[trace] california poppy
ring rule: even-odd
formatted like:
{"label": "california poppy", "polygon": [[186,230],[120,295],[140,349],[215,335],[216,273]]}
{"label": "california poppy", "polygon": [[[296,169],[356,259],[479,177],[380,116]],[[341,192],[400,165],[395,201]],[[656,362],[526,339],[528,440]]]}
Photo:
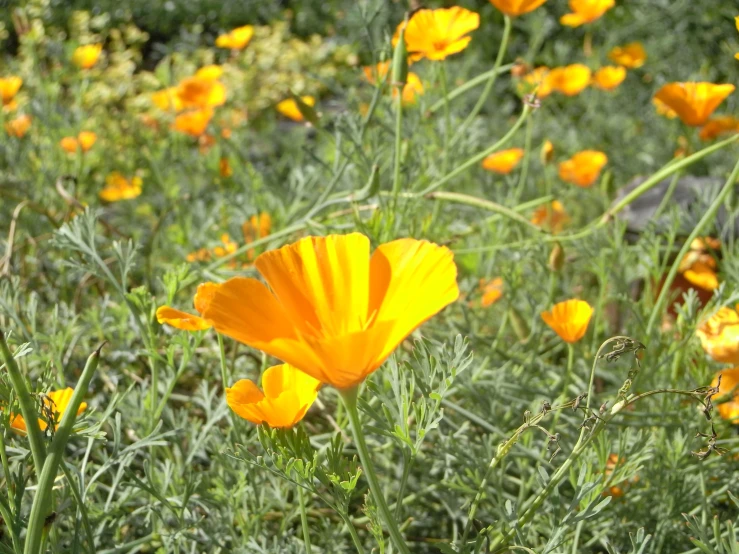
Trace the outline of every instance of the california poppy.
{"label": "california poppy", "polygon": [[559,175],[562,180],[584,188],[590,187],[598,178],[602,169],[608,161],[607,155],[602,152],[591,150],[586,150],[577,153],[567,160],[559,164]]}
{"label": "california poppy", "polygon": [[716,84],[705,82],[676,82],[664,85],[657,93],[654,98],[660,101],[676,112],[678,116],[686,124],[692,126],[703,126],[715,110],[736,88],[731,84]]}
{"label": "california poppy", "polygon": [[97,136],[94,132],[86,131],[82,131],[75,137],[70,136],[62,138],[60,141],[60,145],[62,149],[69,153],[75,153],[79,148],[83,153],[90,150],[96,141]]}
{"label": "california poppy", "polygon": [[132,199],[138,197],[142,191],[142,181],[140,177],[135,176],[129,180],[119,172],[116,171],[109,174],[106,178],[106,186],[100,191],[99,195],[102,200],[109,202]]}
{"label": "california poppy", "polygon": [[718,396],[713,397],[717,400],[716,407],[721,417],[735,424],[739,424],[739,367],[728,369],[720,371],[713,380],[711,384],[712,388],[718,386],[718,377],[721,376]]}
{"label": "california poppy", "polygon": [[549,77],[550,69],[545,66],[540,66],[524,75],[518,86],[518,92],[522,95],[536,93],[537,98],[545,98],[551,94],[552,90],[552,85]]}
{"label": "california poppy", "polygon": [[499,10],[503,13],[511,17],[516,17],[532,11],[544,4],[547,0],[490,0],[491,3]]}
{"label": "california poppy", "polygon": [[[53,415],[53,420],[54,428],[58,429],[61,418],[68,406],[73,393],[73,388],[68,388],[50,392],[42,396],[44,407],[44,412]],[[22,433],[27,433],[26,422],[22,416],[11,414],[10,423],[11,428]],[[47,429],[48,423],[43,419],[38,419],[39,428],[43,431]],[[81,414],[87,407],[86,403],[82,402],[78,408],[77,415]]]}
{"label": "california poppy", "polygon": [[739,132],[739,119],[732,116],[717,116],[708,120],[703,126],[698,136],[703,140],[712,140],[723,134]]}
{"label": "california poppy", "polygon": [[215,42],[217,47],[222,48],[236,50],[240,50],[246,47],[251,40],[254,34],[254,30],[253,26],[248,25],[236,28],[225,34],[218,36]]}
{"label": "california poppy", "polygon": [[507,174],[512,171],[524,156],[524,150],[520,148],[513,148],[491,154],[484,159],[482,163],[483,168],[490,171],[501,174]]}
{"label": "california poppy", "polygon": [[739,314],[735,308],[722,307],[714,315],[703,322],[696,331],[696,335],[700,340],[703,350],[716,361],[726,363],[739,364]]}
{"label": "california poppy", "polygon": [[202,109],[191,110],[181,113],[175,117],[173,128],[178,131],[189,135],[193,137],[200,137],[205,131],[213,115],[213,110],[210,108],[200,108]]}
{"label": "california poppy", "polygon": [[546,139],[542,144],[540,155],[541,160],[543,164],[547,164],[547,163],[551,162],[554,156],[554,145],[550,140]]}
{"label": "california poppy", "polygon": [[416,11],[407,23],[401,22],[398,26],[394,35],[392,43],[396,45],[399,39],[401,29],[405,26],[405,40],[411,60],[417,60],[424,57],[430,60],[443,60],[450,55],[460,52],[466,48],[471,40],[468,34],[479,27],[480,19],[479,14],[457,6],[448,8],[430,9],[421,9]]}
{"label": "california poppy", "polygon": [[593,311],[592,307],[586,302],[581,300],[572,299],[555,304],[551,311],[543,312],[541,316],[545,323],[567,343],[574,343],[579,341],[584,335],[587,330]]}
{"label": "california poppy", "polygon": [[562,203],[555,199],[550,205],[538,207],[533,213],[530,221],[535,225],[547,229],[554,234],[561,232],[570,219]]}
{"label": "california poppy", "polygon": [[560,19],[560,23],[566,26],[575,27],[595,21],[603,15],[615,5],[615,0],[569,0],[569,6],[572,12],[564,15]]}
{"label": "california poppy", "polygon": [[90,69],[96,64],[101,54],[103,45],[98,43],[99,44],[93,44],[77,47],[72,54],[72,62],[81,69]]}
{"label": "california poppy", "polygon": [[265,352],[295,366],[322,382],[343,389],[356,386],[378,367],[413,330],[457,298],[456,267],[450,250],[432,243],[411,239],[400,239],[379,246],[370,258],[370,239],[358,233],[320,237],[307,237],[287,246],[261,254],[254,263],[270,288],[253,278],[232,278],[222,284],[204,283],[199,286],[195,301],[202,307],[201,314],[219,332]]}
{"label": "california poppy", "polygon": [[247,379],[238,380],[232,387],[226,389],[226,400],[229,407],[239,416],[257,425],[264,423],[274,428],[290,428],[299,422],[316,399],[320,381],[288,364],[282,364],[266,369],[262,376],[263,393],[255,383]]}
{"label": "california poppy", "polygon": [[5,123],[5,129],[8,135],[18,138],[24,137],[31,125],[31,118],[28,114],[23,114]]}
{"label": "california poppy", "polygon": [[593,76],[593,83],[597,88],[608,91],[614,90],[623,82],[626,77],[626,68],[619,66],[605,66],[598,69]]}
{"label": "california poppy", "polygon": [[582,64],[572,64],[567,66],[559,67],[551,69],[545,77],[548,87],[552,90],[559,92],[568,96],[573,96],[578,94],[584,90],[591,82],[591,70],[586,66]]}
{"label": "california poppy", "polygon": [[156,312],[157,323],[169,325],[179,330],[194,331],[209,329],[211,325],[199,316],[187,313],[168,306],[160,306]]}
{"label": "california poppy", "polygon": [[503,291],[503,280],[501,277],[497,277],[489,281],[482,279],[480,281],[480,288],[482,293],[481,304],[484,307],[488,307],[492,305],[502,297]]}
{"label": "california poppy", "polygon": [[608,54],[609,59],[615,63],[628,69],[635,69],[643,66],[647,58],[646,52],[643,46],[640,42],[634,42],[621,46],[614,47]]}
{"label": "california poppy", "polygon": [[[305,119],[296,102],[293,98],[289,98],[278,103],[276,106],[277,111],[286,117],[296,122],[301,122]],[[312,107],[315,106],[316,101],[314,97],[310,96],[303,96],[299,99],[305,104]]]}
{"label": "california poppy", "polygon": [[0,100],[4,106],[9,107],[14,101],[14,99],[22,85],[23,81],[20,77],[14,76],[10,76],[8,77],[0,78]]}

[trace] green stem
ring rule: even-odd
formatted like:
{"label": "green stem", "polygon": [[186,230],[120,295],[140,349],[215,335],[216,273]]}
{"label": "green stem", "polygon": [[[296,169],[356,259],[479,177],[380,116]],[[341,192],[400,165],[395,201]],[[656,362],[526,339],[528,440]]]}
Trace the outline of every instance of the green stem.
{"label": "green stem", "polygon": [[229,386],[229,381],[227,369],[225,350],[223,339],[221,334],[217,333],[219,349],[220,361],[220,367],[221,371],[222,385],[223,389]]}
{"label": "green stem", "polygon": [[533,119],[530,118],[526,124],[524,152],[524,157],[518,184],[516,189],[515,200],[516,203],[520,202],[528,177],[528,173],[531,156],[531,146],[533,131]]}
{"label": "green stem", "polygon": [[[572,371],[574,363],[574,348],[572,344],[568,343],[567,345],[568,351],[567,365],[563,381],[563,389],[560,398],[567,398],[569,385],[571,381]],[[555,434],[557,425],[563,410],[556,410],[550,431],[551,434]]]}
{"label": "green stem", "polygon": [[305,549],[307,554],[311,554],[312,550],[310,536],[310,531],[307,518],[306,508],[303,487],[297,486],[298,491],[299,501],[301,516],[301,523],[304,541]]}
{"label": "green stem", "polygon": [[65,448],[75,422],[78,410],[88,389],[91,380],[98,366],[100,352],[100,348],[90,355],[84,368],[79,381],[65,410],[50,446],[49,455],[44,464],[39,479],[28,522],[24,554],[39,554],[46,525],[46,517],[51,512],[52,504],[52,490],[57,473],[59,465],[62,460]]}
{"label": "green stem", "polygon": [[349,532],[358,554],[364,554],[364,549],[351,519],[347,514],[341,511],[337,511],[337,512],[344,522]]}
{"label": "green stem", "polygon": [[18,554],[22,553],[22,547],[23,545],[14,525],[15,521],[11,512],[10,511],[10,504],[6,505],[4,500],[0,500],[0,515],[3,519],[10,534],[14,552]]}
{"label": "green stem", "polygon": [[395,137],[394,165],[393,180],[393,187],[392,212],[396,210],[398,195],[401,188],[401,161],[402,139],[402,127],[403,105],[402,95],[403,93],[403,85],[393,88],[396,92],[396,114]]}
{"label": "green stem", "polygon": [[0,429],[0,460],[2,464],[4,479],[5,477],[6,485],[9,494],[10,499],[15,496],[15,482],[13,481],[9,466],[4,435],[4,430]]}
{"label": "green stem", "polygon": [[493,87],[496,80],[506,52],[510,36],[511,26],[511,18],[505,14],[504,19],[504,28],[503,35],[493,69],[482,93],[473,109],[457,131],[451,143],[452,147],[456,143],[476,117],[484,105]]}
{"label": "green stem", "polygon": [[448,166],[448,153],[450,146],[450,133],[451,127],[450,104],[448,98],[448,88],[445,62],[441,62],[439,71],[442,93],[445,100],[444,103],[444,122],[443,145],[442,173],[446,174]]}
{"label": "green stem", "polygon": [[404,496],[412,464],[415,456],[411,455],[403,455],[403,471],[400,483],[397,497],[398,499],[396,503],[394,516],[396,521],[400,521],[402,514],[402,500]]}
{"label": "green stem", "polygon": [[385,523],[386,528],[395,547],[402,554],[411,554],[409,549],[390,510],[384,497],[372,463],[362,428],[357,407],[358,386],[350,388],[338,390],[346,408],[352,431],[363,470],[367,479],[372,497]]}
{"label": "green stem", "polygon": [[473,78],[454,89],[436,102],[427,110],[426,114],[431,115],[441,109],[447,101],[450,102],[467,91],[485,82],[494,75],[498,75],[509,71],[513,68],[514,64],[508,64],[498,68],[494,68],[483,73]]}
{"label": "green stem", "polygon": [[689,250],[694,239],[698,237],[708,225],[714,221],[715,215],[721,205],[728,196],[739,176],[739,162],[738,160],[732,172],[724,185],[722,189],[684,243],[673,264],[664,282],[648,322],[646,332],[647,341],[656,322],[661,313],[671,286],[677,274],[680,263]]}
{"label": "green stem", "polygon": [[9,349],[2,332],[0,332],[0,352],[4,361],[9,379],[17,397],[23,419],[25,423],[36,474],[40,476],[46,457],[46,451],[42,432],[39,425],[36,407],[25,381]]}

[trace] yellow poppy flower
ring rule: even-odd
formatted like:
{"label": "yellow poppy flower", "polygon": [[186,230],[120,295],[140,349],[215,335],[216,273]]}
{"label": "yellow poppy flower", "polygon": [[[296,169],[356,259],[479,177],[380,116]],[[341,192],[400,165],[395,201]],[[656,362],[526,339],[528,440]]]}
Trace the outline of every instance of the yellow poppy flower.
{"label": "yellow poppy flower", "polygon": [[99,197],[106,202],[113,202],[123,200],[133,199],[139,196],[142,191],[142,180],[137,175],[130,179],[126,179],[121,173],[116,171],[109,174],[106,178],[106,186],[99,192]]}
{"label": "yellow poppy flower", "polygon": [[700,139],[705,140],[712,140],[723,134],[739,132],[739,119],[732,116],[716,116],[707,121],[702,128],[699,134]]}
{"label": "yellow poppy flower", "polygon": [[[278,103],[276,106],[277,111],[286,117],[296,122],[300,122],[304,121],[304,117],[299,108],[297,103],[293,98],[289,98]],[[310,96],[302,96],[301,99],[303,103],[311,107],[315,106],[316,101],[314,97]]]}
{"label": "yellow poppy flower", "polygon": [[207,65],[197,70],[194,76],[195,78],[209,80],[217,80],[223,75],[224,71],[222,67],[218,65]]}
{"label": "yellow poppy flower", "polygon": [[5,123],[5,129],[8,135],[20,138],[24,137],[31,125],[31,118],[28,114],[23,114]]}
{"label": "yellow poppy flower", "polygon": [[193,331],[198,331],[208,329],[212,326],[201,317],[178,310],[168,306],[160,306],[156,312],[156,317],[159,324],[166,324],[180,330]]}
{"label": "yellow poppy flower", "polygon": [[67,136],[69,137],[64,137],[60,140],[59,144],[62,149],[66,152],[72,154],[76,153],[78,148],[78,142],[75,137]]}
{"label": "yellow poppy flower", "polygon": [[592,307],[586,302],[581,300],[572,299],[555,304],[552,310],[547,312],[543,312],[541,316],[545,323],[567,343],[574,343],[582,339],[587,330],[593,311]]}
{"label": "yellow poppy flower", "polygon": [[216,38],[215,45],[219,48],[238,50],[244,49],[250,42],[254,34],[254,28],[250,25],[240,27],[236,28],[225,34],[220,35]]}
{"label": "yellow poppy flower", "polygon": [[548,230],[554,234],[561,232],[570,219],[561,201],[555,200],[548,206],[541,206],[534,211],[530,220],[533,224]]}
{"label": "yellow poppy flower", "polygon": [[317,397],[321,382],[287,363],[268,368],[262,375],[263,393],[251,380],[245,379],[239,380],[230,388],[226,388],[226,400],[228,405],[237,415],[257,425],[264,423],[273,428],[288,428],[297,424],[304,416]]}
{"label": "yellow poppy flower", "polygon": [[94,132],[86,131],[81,131],[77,137],[65,137],[60,140],[60,147],[68,153],[73,154],[79,149],[83,152],[86,152],[90,150],[96,141],[97,137]]}
{"label": "yellow poppy flower", "polygon": [[[416,96],[424,93],[423,85],[417,74],[410,72],[407,75],[407,80],[402,92],[402,100],[404,105],[413,105],[416,101]],[[364,75],[369,83],[374,84],[384,79],[388,73],[391,61],[379,62],[376,66],[368,66],[363,68]],[[398,87],[392,87],[392,94],[395,99],[398,94]]]}
{"label": "yellow poppy flower", "polygon": [[590,150],[586,150],[577,153],[567,160],[559,164],[559,175],[562,180],[584,188],[590,187],[598,178],[602,169],[608,161],[607,155],[602,152]]}
{"label": "yellow poppy flower", "polygon": [[[415,12],[408,22],[405,31],[405,40],[410,58],[415,61],[424,57],[430,60],[443,60],[450,55],[460,52],[466,48],[472,38],[466,35],[479,27],[480,19],[479,14],[457,6],[448,8],[432,9],[421,9]],[[393,47],[397,44],[401,30],[405,22],[401,22],[397,28],[392,41]]]}
{"label": "yellow poppy flower", "polygon": [[513,148],[491,154],[484,159],[482,163],[483,168],[490,171],[501,174],[507,174],[512,171],[524,156],[524,150],[520,148]]}
{"label": "yellow poppy flower", "polygon": [[569,0],[569,6],[572,12],[564,15],[560,19],[560,23],[565,26],[576,27],[592,22],[600,18],[607,11],[615,6],[615,0]]}
{"label": "yellow poppy flower", "polygon": [[550,69],[545,66],[540,66],[524,75],[518,87],[518,92],[523,95],[535,92],[537,97],[542,99],[548,97],[552,91],[552,84],[549,78]]}
{"label": "yellow poppy flower", "polygon": [[291,364],[322,382],[342,389],[356,386],[378,367],[413,330],[457,298],[456,267],[450,250],[432,243],[411,239],[400,239],[379,246],[371,256],[369,239],[358,233],[320,237],[307,237],[287,246],[261,254],[255,261],[255,266],[270,288],[257,279],[236,277],[222,284],[206,283],[200,285],[197,294],[202,316],[219,332]]}
{"label": "yellow poppy flower", "polygon": [[175,130],[197,138],[203,135],[213,115],[213,110],[209,108],[193,110],[184,112],[176,116],[173,126]]}
{"label": "yellow poppy flower", "polygon": [[219,81],[209,78],[194,76],[182,80],[178,86],[176,94],[182,108],[186,109],[190,108],[194,109],[211,108],[223,105],[226,100],[226,90],[224,85]]}
{"label": "yellow poppy flower", "polygon": [[735,90],[735,86],[731,84],[716,84],[705,82],[676,82],[664,85],[657,93],[654,98],[660,101],[676,112],[677,116],[686,124],[692,126],[703,126],[708,119],[718,106]]}
{"label": "yellow poppy flower", "polygon": [[639,42],[635,42],[620,46],[614,47],[608,54],[609,59],[615,63],[628,69],[634,69],[642,67],[647,59],[647,55],[643,45]]}
{"label": "yellow poppy flower", "polygon": [[481,305],[484,307],[488,307],[492,305],[502,297],[503,291],[503,280],[501,277],[497,277],[489,281],[482,279],[480,281],[480,288],[482,292]]}
{"label": "yellow poppy flower", "polygon": [[700,325],[696,331],[698,337],[705,352],[716,361],[726,363],[739,364],[739,313],[734,309],[727,307],[721,307],[718,312]]}
{"label": "yellow poppy flower", "polygon": [[0,78],[0,99],[3,105],[7,106],[11,104],[22,85],[23,81],[20,77],[14,76],[10,76],[8,77]]}
{"label": "yellow poppy flower", "polygon": [[604,66],[596,71],[593,76],[593,83],[597,88],[608,91],[614,90],[623,82],[626,77],[626,68],[619,66]]}
{"label": "yellow poppy flower", "polygon": [[169,87],[169,88],[153,93],[151,97],[153,103],[161,110],[178,112],[182,110],[184,106],[182,101],[179,97],[177,87]]}
{"label": "yellow poppy flower", "polygon": [[545,79],[550,89],[559,92],[568,96],[573,96],[578,94],[584,90],[590,83],[592,74],[590,69],[586,66],[582,64],[573,64],[567,66],[554,68],[550,70]]}
{"label": "yellow poppy flower", "polygon": [[[68,388],[50,392],[43,396],[43,401],[46,411],[54,415],[54,423],[55,429],[58,429],[61,418],[68,406],[73,393],[73,388]],[[22,416],[11,414],[10,421],[11,428],[17,431],[25,434],[27,431],[26,422]],[[38,419],[39,428],[43,431],[47,430],[48,423],[42,419]],[[81,414],[87,407],[86,403],[82,402],[78,408],[77,415]]]}
{"label": "yellow poppy flower", "polygon": [[81,69],[90,69],[97,63],[102,51],[103,45],[98,43],[99,44],[93,44],[77,47],[72,54],[72,62]]}
{"label": "yellow poppy flower", "polygon": [[516,17],[532,11],[544,4],[547,0],[490,0],[491,3],[499,10],[503,13],[511,17]]}
{"label": "yellow poppy flower", "polygon": [[[712,381],[711,386],[715,388],[718,384],[718,375],[722,376],[718,395],[714,398],[717,400],[716,407],[721,417],[735,424],[739,424],[739,367],[733,368],[720,371]],[[720,397],[725,397],[729,396],[725,401]]]}

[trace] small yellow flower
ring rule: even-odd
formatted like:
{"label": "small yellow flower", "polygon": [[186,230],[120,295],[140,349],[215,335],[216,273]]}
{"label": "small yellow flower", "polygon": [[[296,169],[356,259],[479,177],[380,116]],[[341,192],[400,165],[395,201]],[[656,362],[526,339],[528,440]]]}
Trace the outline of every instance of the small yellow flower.
{"label": "small yellow flower", "polygon": [[503,291],[503,280],[500,276],[488,281],[481,279],[479,284],[482,293],[481,304],[484,307],[488,307],[492,305],[502,297]]}
{"label": "small yellow flower", "polygon": [[689,252],[683,257],[677,269],[689,283],[707,291],[712,291],[719,287],[719,280],[716,272],[717,266],[717,262],[711,252],[719,250],[721,245],[719,240],[709,237],[695,239],[691,244]]}
{"label": "small yellow flower", "polygon": [[77,47],[72,55],[72,62],[81,69],[90,69],[97,63],[102,51],[103,45],[98,43],[99,44],[93,44]]}
{"label": "small yellow flower", "polygon": [[554,68],[550,70],[545,79],[550,89],[559,92],[568,96],[575,96],[584,90],[590,83],[592,74],[590,69],[586,66],[582,64],[574,64],[566,66]]}
{"label": "small yellow flower", "polygon": [[15,76],[10,76],[8,77],[0,78],[0,101],[2,101],[3,106],[10,106],[23,83],[22,78]]}
{"label": "small yellow flower", "polygon": [[712,381],[711,386],[715,388],[718,384],[718,377],[721,376],[721,381],[718,395],[714,397],[719,414],[722,418],[727,420],[734,424],[739,424],[739,367],[733,368],[720,371]]}
{"label": "small yellow flower", "polygon": [[570,219],[561,201],[555,200],[548,206],[541,206],[534,211],[531,218],[533,224],[548,230],[554,234],[561,232]]}
{"label": "small yellow flower", "polygon": [[[278,103],[276,106],[277,111],[286,117],[296,122],[300,122],[304,121],[304,117],[299,108],[297,103],[293,98],[289,98]],[[303,103],[311,107],[315,106],[316,101],[314,97],[310,96],[302,96],[301,99]]]}
{"label": "small yellow flower", "polygon": [[593,83],[597,88],[608,91],[614,90],[623,82],[626,77],[626,68],[619,66],[604,66],[597,70],[593,76]]}
{"label": "small yellow flower", "polygon": [[524,156],[524,150],[520,148],[513,148],[491,154],[484,159],[482,163],[483,168],[490,171],[501,174],[507,174],[512,171]]}
{"label": "small yellow flower", "polygon": [[64,137],[60,140],[59,144],[62,149],[68,153],[73,154],[77,152],[78,146],[78,142],[75,137],[67,136],[69,137]]}
{"label": "small yellow flower", "polygon": [[699,134],[700,139],[705,140],[712,140],[723,134],[734,133],[739,132],[739,119],[732,116],[716,116],[707,121],[702,128]]}
{"label": "small yellow flower", "polygon": [[130,179],[126,179],[121,173],[116,171],[109,174],[106,178],[106,186],[99,192],[99,197],[106,202],[114,202],[122,200],[134,199],[140,195],[142,191],[142,180],[137,175]]}
{"label": "small yellow flower", "polygon": [[607,11],[615,6],[615,0],[569,0],[569,6],[572,12],[565,15],[560,18],[560,23],[565,26],[576,27],[592,22],[600,18]]}
{"label": "small yellow flower", "polygon": [[[55,429],[58,429],[61,418],[68,406],[73,393],[73,388],[68,388],[50,392],[43,396],[43,402],[45,406],[45,410],[52,414],[54,418],[53,424]],[[17,431],[25,434],[27,431],[26,423],[23,416],[11,414],[10,421],[11,428]],[[48,425],[47,421],[40,419],[38,421],[39,426],[42,431],[46,430]],[[81,414],[87,407],[86,403],[82,402],[78,408],[77,415]]]}
{"label": "small yellow flower", "polygon": [[554,156],[554,146],[552,142],[547,139],[542,144],[540,155],[541,155],[541,160],[543,164],[547,164],[547,163],[551,162]]}
{"label": "small yellow flower", "polygon": [[735,308],[723,307],[711,317],[702,323],[696,331],[698,337],[705,352],[716,361],[726,363],[739,364],[739,314]]}
{"label": "small yellow flower", "polygon": [[734,92],[735,86],[731,84],[716,84],[705,82],[676,82],[664,85],[657,93],[654,98],[660,101],[676,112],[678,116],[686,124],[692,126],[703,126],[715,110],[728,96]]}
{"label": "small yellow flower", "polygon": [[90,150],[96,141],[97,137],[94,132],[86,131],[81,131],[76,138],[71,136],[62,138],[59,143],[62,149],[68,153],[75,154],[79,148],[83,153]]}
{"label": "small yellow flower", "polygon": [[213,110],[210,108],[204,108],[184,112],[176,116],[173,126],[175,130],[189,135],[196,138],[201,136],[205,131],[213,115]]}
{"label": "small yellow flower", "polygon": [[[450,55],[460,52],[466,48],[471,40],[468,34],[478,28],[480,23],[480,18],[478,14],[458,6],[447,8],[417,10],[409,20],[405,29],[405,40],[410,58],[415,61],[424,57],[430,60],[443,60]],[[402,27],[406,22],[401,22],[397,28],[392,41],[393,46],[397,45]]]}
{"label": "small yellow flower", "polygon": [[245,379],[239,380],[230,388],[226,388],[226,400],[229,407],[239,416],[257,425],[264,423],[273,428],[288,428],[297,424],[304,416],[317,397],[317,392],[322,383],[287,363],[268,368],[262,376],[263,393],[252,380]]}
{"label": "small yellow flower", "polygon": [[634,69],[642,67],[647,59],[647,55],[642,44],[639,42],[634,42],[625,45],[616,47],[611,50],[608,55],[609,59],[615,63],[628,69]]}
{"label": "small yellow flower", "polygon": [[216,46],[219,48],[238,50],[244,49],[250,42],[254,34],[254,30],[253,26],[248,25],[236,28],[225,34],[218,36],[215,42]]}
{"label": "small yellow flower", "polygon": [[567,343],[574,343],[579,341],[583,337],[587,330],[593,311],[592,307],[586,302],[581,300],[572,299],[555,304],[552,310],[541,314],[542,319],[553,330]]}
{"label": "small yellow flower", "polygon": [[31,125],[31,118],[28,114],[23,114],[5,123],[5,129],[8,135],[20,138],[24,137]]}
{"label": "small yellow flower", "polygon": [[503,13],[511,17],[516,17],[532,11],[544,4],[547,0],[490,0],[491,3],[499,10]]}
{"label": "small yellow flower", "polygon": [[567,160],[559,164],[559,175],[562,180],[576,185],[585,188],[592,186],[598,178],[602,169],[608,161],[607,155],[602,152],[591,150],[586,150],[577,153]]}

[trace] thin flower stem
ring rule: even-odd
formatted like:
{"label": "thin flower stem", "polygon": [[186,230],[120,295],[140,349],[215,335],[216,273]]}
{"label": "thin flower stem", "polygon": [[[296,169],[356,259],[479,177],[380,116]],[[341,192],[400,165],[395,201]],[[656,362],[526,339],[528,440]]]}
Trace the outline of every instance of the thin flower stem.
{"label": "thin flower stem", "polygon": [[0,428],[0,460],[2,464],[4,479],[5,477],[6,485],[9,494],[10,499],[15,496],[15,484],[11,476],[7,454],[4,434],[4,430]]}
{"label": "thin flower stem", "polygon": [[531,159],[531,146],[533,131],[533,118],[528,118],[526,125],[524,153],[524,157],[518,184],[515,196],[516,203],[520,202],[528,177],[528,172]]}
{"label": "thin flower stem", "polygon": [[2,332],[0,332],[0,352],[4,361],[10,382],[18,399],[21,415],[24,419],[35,469],[37,476],[41,475],[46,457],[46,450],[38,420],[38,414],[33,400],[22,375],[10,351]]}
{"label": "thin flower stem", "polygon": [[461,138],[466,130],[477,116],[487,100],[496,80],[506,52],[510,36],[511,28],[511,18],[505,14],[504,19],[504,29],[502,38],[492,72],[480,97],[470,113],[452,138],[451,147]]}
{"label": "thin flower stem", "polygon": [[[572,379],[572,373],[574,362],[574,349],[573,344],[567,343],[568,355],[567,360],[567,364],[563,381],[563,386],[560,398],[567,398],[568,393],[568,389]],[[555,434],[557,425],[563,410],[556,410],[550,431],[551,434]]]}
{"label": "thin flower stem", "polygon": [[445,62],[441,62],[439,74],[442,92],[444,99],[444,123],[443,146],[442,173],[447,173],[448,163],[448,153],[450,146],[451,117],[450,114],[450,105],[448,97],[448,88]]}
{"label": "thin flower stem", "polygon": [[403,455],[403,472],[402,474],[397,497],[398,499],[395,504],[395,512],[394,516],[396,521],[400,521],[402,514],[402,500],[404,496],[410,472],[411,466],[413,465],[414,457],[413,455]]}
{"label": "thin flower stem", "polygon": [[337,512],[346,525],[348,530],[356,549],[358,554],[364,554],[364,550],[363,546],[354,526],[354,524],[349,516],[345,513],[341,511],[337,511]]}
{"label": "thin flower stem", "polygon": [[346,408],[352,431],[363,470],[367,479],[372,497],[384,521],[392,542],[396,549],[402,554],[410,554],[410,551],[388,506],[383,494],[373,466],[362,428],[357,407],[358,386],[347,389],[339,390],[340,395]]}
{"label": "thin flower stem", "polygon": [[739,161],[737,161],[732,172],[720,192],[685,241],[672,266],[664,282],[661,290],[651,314],[647,325],[646,336],[648,341],[654,326],[658,318],[661,314],[669,292],[670,287],[676,277],[680,263],[689,250],[694,239],[698,237],[708,225],[714,221],[715,214],[728,196],[739,177]]}
{"label": "thin flower stem", "polygon": [[229,381],[228,376],[226,359],[225,350],[223,339],[221,334],[217,333],[219,349],[220,365],[222,382],[222,386],[224,390],[229,386]]}
{"label": "thin flower stem", "polygon": [[393,186],[392,211],[396,211],[398,196],[401,189],[401,162],[402,140],[402,128],[403,106],[402,95],[403,89],[402,85],[394,88],[397,93],[396,104],[395,138],[394,159]]}
{"label": "thin flower stem", "polygon": [[300,509],[301,517],[301,523],[302,529],[305,548],[307,554],[312,554],[312,549],[310,537],[310,531],[307,518],[306,508],[303,487],[297,487],[298,491]]}

